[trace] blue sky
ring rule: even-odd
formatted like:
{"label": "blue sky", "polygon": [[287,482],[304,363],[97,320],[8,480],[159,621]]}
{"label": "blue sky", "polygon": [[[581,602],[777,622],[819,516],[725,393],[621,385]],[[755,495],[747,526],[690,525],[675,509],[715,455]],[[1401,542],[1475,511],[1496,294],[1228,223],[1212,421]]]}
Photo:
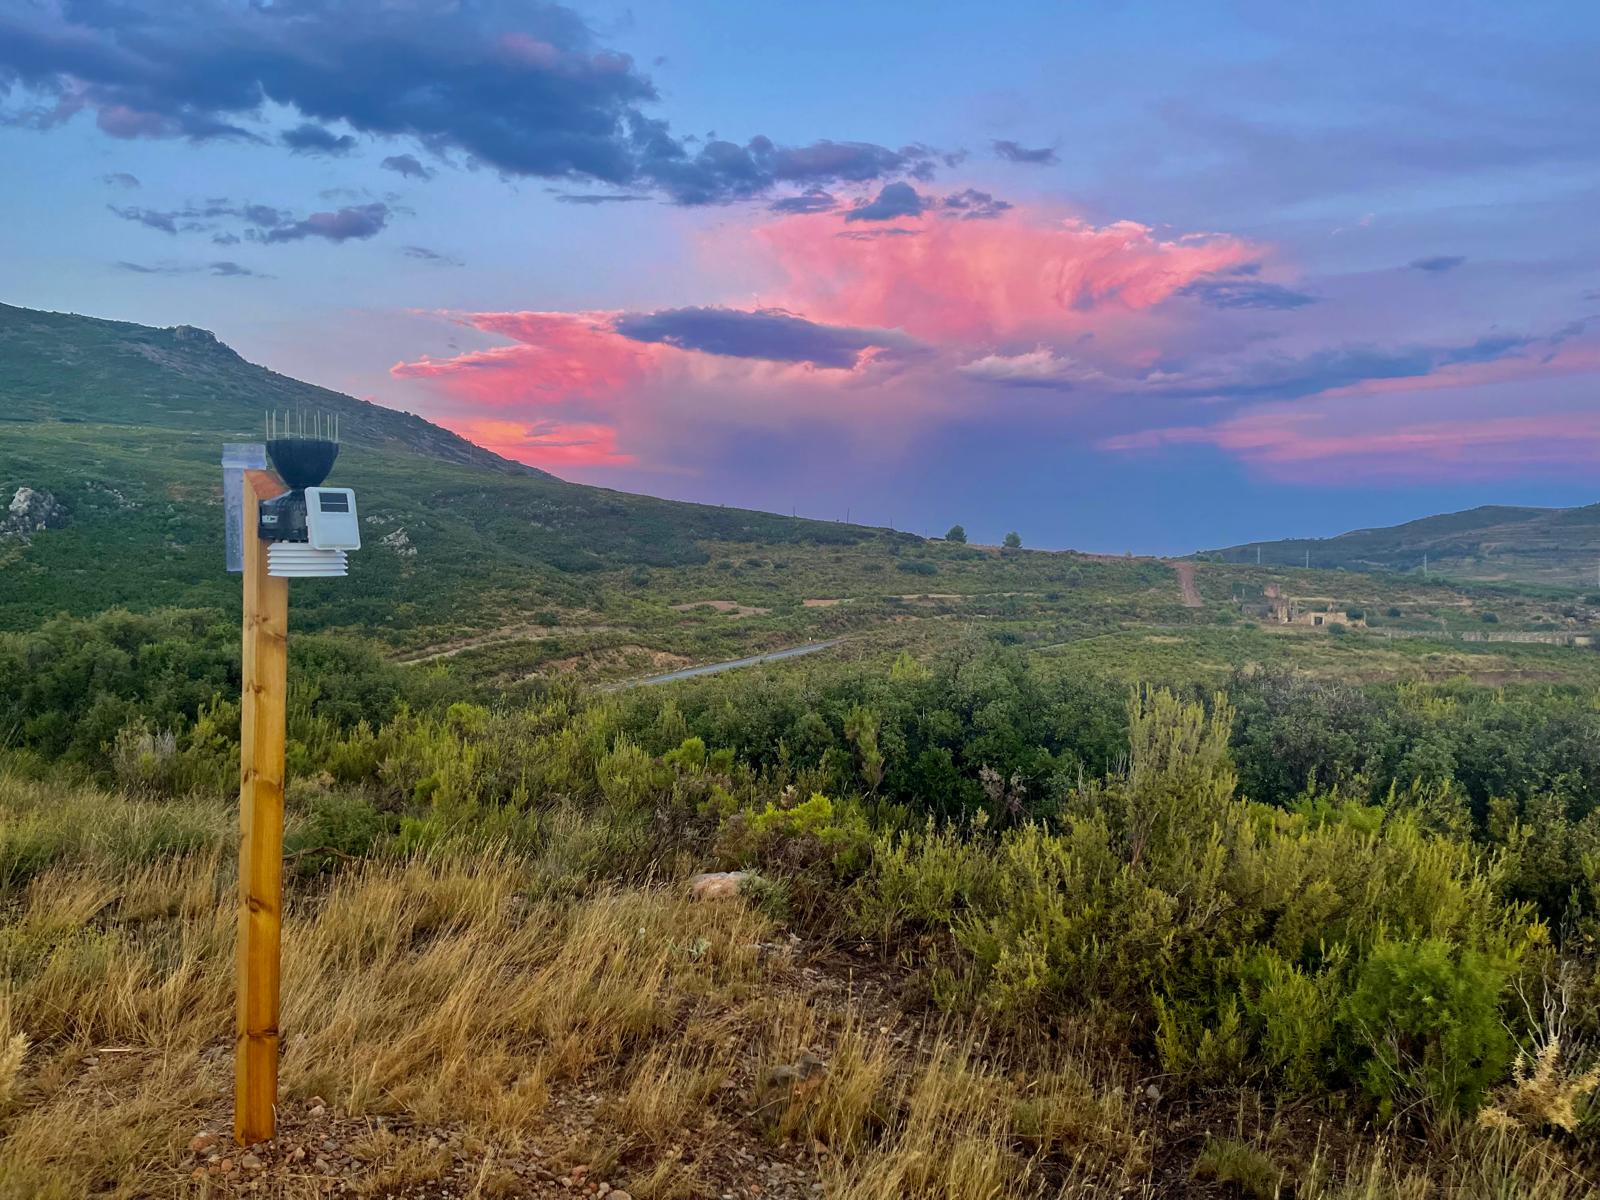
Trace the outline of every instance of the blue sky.
{"label": "blue sky", "polygon": [[647,5],[280,3],[0,2],[0,143],[10,183],[0,191],[0,301],[159,324],[197,323],[272,368],[422,414],[561,476],[654,494],[939,531],[958,519],[980,540],[1017,528],[1030,545],[1169,552],[1269,536],[1326,534],[1484,503],[1587,504],[1600,450],[1600,11],[1590,4],[1377,4]]}

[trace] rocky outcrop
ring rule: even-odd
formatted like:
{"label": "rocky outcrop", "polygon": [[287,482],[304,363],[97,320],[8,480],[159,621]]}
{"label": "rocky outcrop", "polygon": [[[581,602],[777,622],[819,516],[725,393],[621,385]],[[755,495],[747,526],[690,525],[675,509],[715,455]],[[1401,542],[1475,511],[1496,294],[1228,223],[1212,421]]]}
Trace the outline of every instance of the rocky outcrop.
{"label": "rocky outcrop", "polygon": [[27,545],[33,535],[48,529],[58,528],[66,524],[68,517],[67,509],[50,493],[24,485],[17,489],[5,511],[0,514],[0,540],[18,540]]}

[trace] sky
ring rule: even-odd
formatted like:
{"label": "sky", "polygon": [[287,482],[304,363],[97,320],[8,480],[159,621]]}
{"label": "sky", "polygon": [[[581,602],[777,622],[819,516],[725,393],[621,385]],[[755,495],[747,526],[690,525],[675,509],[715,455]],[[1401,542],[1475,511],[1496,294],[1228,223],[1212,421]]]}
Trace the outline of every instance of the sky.
{"label": "sky", "polygon": [[723,2],[549,5],[512,0],[0,0],[0,302],[162,325],[199,324],[257,363],[432,419],[499,452],[572,480],[650,494],[936,533],[959,521],[978,542],[1018,530],[1027,546],[1168,554],[1272,537],[1325,535],[1489,503],[1567,505],[1595,502],[1600,432],[1600,7],[1585,0],[1310,4],[1063,0],[995,5]]}

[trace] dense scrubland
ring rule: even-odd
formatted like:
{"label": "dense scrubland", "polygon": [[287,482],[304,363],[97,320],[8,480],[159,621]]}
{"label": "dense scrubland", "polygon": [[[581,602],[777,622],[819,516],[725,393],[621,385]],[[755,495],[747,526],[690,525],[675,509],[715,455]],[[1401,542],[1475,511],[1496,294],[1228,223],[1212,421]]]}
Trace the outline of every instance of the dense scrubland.
{"label": "dense scrubland", "polygon": [[[0,538],[0,1197],[285,1195],[755,1197],[885,1200],[1013,1196],[1580,1197],[1600,1179],[1600,654],[1600,597],[1567,586],[1563,554],[1589,545],[1590,509],[1515,524],[1481,511],[1340,544],[1341,563],[1405,568],[1419,550],[1492,584],[1266,565],[1196,563],[1200,606],[1185,605],[1169,563],[928,541],[899,531],[660,501],[575,485],[511,464],[420,420],[255,368],[198,329],[158,329],[0,307],[0,501],[27,487],[43,517]],[[334,480],[358,488],[366,543],[348,579],[295,584],[290,659],[281,1137],[246,1157],[229,1147],[238,786],[238,583],[222,571],[218,444],[251,437],[268,409],[335,413],[347,440]],[[838,643],[813,658],[661,687],[628,687],[654,672],[822,639]],[[1358,625],[1310,630],[1258,620],[1269,588]],[[688,879],[715,868],[745,873],[734,898],[694,900]]]}
{"label": "dense scrubland", "polygon": [[[960,624],[935,646],[630,691],[591,694],[558,677],[498,701],[444,665],[405,667],[340,638],[296,638],[290,715],[284,1073],[285,1110],[326,1109],[349,1160],[262,1168],[261,1185],[313,1196],[330,1180],[367,1194],[535,1194],[580,1166],[637,1196],[815,1193],[852,1197],[1041,1195],[1576,1196],[1592,1193],[1600,987],[1600,706],[1591,687],[1410,681],[1353,683],[1280,667],[1241,669],[1222,682],[1179,671],[1136,688]],[[196,1130],[226,1124],[231,1017],[236,667],[201,615],[113,613],[0,640],[6,767],[0,782],[0,965],[5,981],[0,1063],[0,1190],[15,1195],[218,1193],[244,1185],[186,1149]],[[683,879],[709,868],[751,871],[735,901],[693,902]]]}

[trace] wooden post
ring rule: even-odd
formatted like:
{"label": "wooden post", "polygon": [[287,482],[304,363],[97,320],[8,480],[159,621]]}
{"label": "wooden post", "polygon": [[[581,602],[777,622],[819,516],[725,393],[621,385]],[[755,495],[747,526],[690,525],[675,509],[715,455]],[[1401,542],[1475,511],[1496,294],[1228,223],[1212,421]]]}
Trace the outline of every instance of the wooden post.
{"label": "wooden post", "polygon": [[267,575],[267,544],[257,536],[258,503],[285,490],[273,473],[250,470],[245,474],[241,734],[241,827],[237,989],[235,1135],[238,1144],[248,1145],[274,1137],[278,1070],[284,766],[286,717],[288,580]]}

